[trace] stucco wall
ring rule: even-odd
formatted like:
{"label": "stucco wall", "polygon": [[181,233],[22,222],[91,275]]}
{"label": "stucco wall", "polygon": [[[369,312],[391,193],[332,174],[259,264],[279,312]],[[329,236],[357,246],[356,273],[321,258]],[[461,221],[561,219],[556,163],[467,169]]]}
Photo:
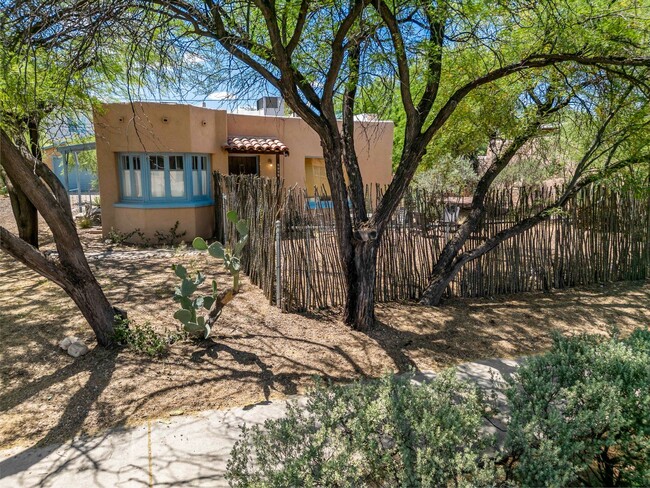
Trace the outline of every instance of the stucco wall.
{"label": "stucco wall", "polygon": [[[287,186],[297,185],[306,186],[305,158],[323,158],[323,152],[318,135],[302,119],[293,117],[269,117],[233,114],[227,114],[228,136],[254,136],[279,138],[289,149],[289,156],[281,158],[281,176]],[[392,177],[392,164],[391,160],[394,126],[389,120],[380,122],[355,122],[355,144],[364,183],[371,184],[389,184]],[[267,159],[262,156],[261,161]]]}
{"label": "stucco wall", "polygon": [[[137,228],[156,245],[157,241],[155,237],[156,230],[166,235],[178,220],[179,224],[177,235],[186,232],[184,240],[190,241],[197,236],[212,236],[214,232],[214,207],[210,205],[201,207],[189,208],[117,208],[111,225],[105,233],[112,227],[119,232],[128,233]],[[138,243],[138,237],[134,236],[130,241]],[[102,202],[102,214],[105,207]]]}
{"label": "stucco wall", "polygon": [[[288,186],[296,184],[303,187],[306,183],[305,158],[313,157],[322,158],[323,152],[317,134],[300,118],[274,117],[228,114],[224,111],[177,104],[139,103],[104,104],[94,115],[103,229],[106,236],[112,227],[124,233],[138,228],[152,239],[156,230],[166,231],[179,219],[180,229],[187,232],[187,240],[197,235],[211,235],[215,226],[211,207],[183,208],[129,208],[119,205],[119,176],[116,153],[129,152],[174,152],[210,154],[212,170],[228,174],[228,154],[223,148],[229,136],[253,136],[278,138],[288,146],[290,155],[280,157],[280,175]],[[391,158],[394,126],[392,122],[356,123],[356,146],[364,182],[386,184],[392,179]],[[262,154],[259,161],[261,176],[275,177],[276,156]]]}
{"label": "stucco wall", "polygon": [[125,152],[186,152],[210,154],[212,170],[227,171],[227,154],[221,149],[222,141],[226,141],[226,112],[185,105],[149,103],[123,104],[104,104],[94,115],[100,196],[102,204],[102,218],[103,234],[107,235],[111,228],[124,232],[139,228],[148,238],[153,238],[156,230],[167,231],[178,219],[180,231],[187,231],[186,239],[190,240],[197,235],[210,236],[214,229],[213,207],[147,209],[115,207],[119,200],[119,176],[116,153]]}

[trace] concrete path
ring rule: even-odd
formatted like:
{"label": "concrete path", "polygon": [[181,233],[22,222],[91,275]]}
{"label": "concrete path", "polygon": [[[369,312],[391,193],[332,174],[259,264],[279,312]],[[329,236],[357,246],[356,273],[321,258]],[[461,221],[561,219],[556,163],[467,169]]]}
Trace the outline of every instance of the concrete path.
{"label": "concrete path", "polygon": [[[55,487],[67,488],[84,487],[223,487],[228,485],[224,477],[230,450],[239,435],[241,424],[263,423],[265,419],[282,417],[287,402],[279,401],[224,411],[207,411],[197,415],[173,417],[169,419],[151,421],[146,425],[126,430],[112,430],[100,437],[75,439],[62,445],[39,448],[17,448],[0,452],[0,488]],[[473,381],[483,388],[492,389],[493,379],[500,381],[516,369],[517,362],[510,360],[489,360],[463,364],[457,368],[459,377]],[[416,380],[425,380],[435,377],[434,373],[418,373]],[[497,402],[503,406],[503,396],[499,393]]]}

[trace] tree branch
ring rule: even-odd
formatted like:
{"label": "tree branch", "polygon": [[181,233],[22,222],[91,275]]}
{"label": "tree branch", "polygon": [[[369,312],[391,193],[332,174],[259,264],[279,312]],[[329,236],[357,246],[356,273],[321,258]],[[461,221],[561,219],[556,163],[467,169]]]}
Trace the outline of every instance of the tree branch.
{"label": "tree branch", "polygon": [[578,181],[572,186],[568,187],[560,197],[552,204],[547,206],[536,214],[521,221],[508,229],[503,230],[487,240],[481,245],[476,248],[457,257],[453,266],[460,266],[485,254],[493,249],[502,242],[531,228],[546,219],[552,216],[554,210],[561,208],[583,188],[612,175],[623,168],[643,163],[650,164],[650,154],[628,158],[590,175],[584,177]]}
{"label": "tree branch", "polygon": [[34,247],[18,237],[14,235],[5,228],[0,225],[0,248],[5,252],[31,269],[35,271],[64,288],[69,285],[64,273],[60,269],[55,262],[49,259]]}

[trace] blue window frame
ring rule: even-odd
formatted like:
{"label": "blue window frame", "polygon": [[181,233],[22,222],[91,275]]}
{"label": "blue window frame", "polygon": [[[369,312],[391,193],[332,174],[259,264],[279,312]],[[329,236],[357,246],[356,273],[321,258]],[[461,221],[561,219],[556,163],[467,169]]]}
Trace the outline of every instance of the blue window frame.
{"label": "blue window frame", "polygon": [[118,155],[121,203],[128,204],[138,204],[144,206],[190,206],[196,204],[211,204],[210,191],[210,160],[208,155],[201,154],[153,153],[129,153]]}

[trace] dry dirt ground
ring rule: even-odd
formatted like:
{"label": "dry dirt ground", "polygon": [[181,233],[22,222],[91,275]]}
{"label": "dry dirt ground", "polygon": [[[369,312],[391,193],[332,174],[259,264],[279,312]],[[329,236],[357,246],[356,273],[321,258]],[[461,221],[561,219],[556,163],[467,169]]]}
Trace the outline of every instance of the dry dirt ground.
{"label": "dry dirt ground", "polygon": [[[541,352],[548,348],[552,329],[569,335],[584,332],[605,333],[614,324],[624,332],[650,325],[650,283],[629,283],[492,299],[454,300],[435,310],[412,304],[384,304],[377,307],[378,324],[368,335],[353,332],[332,315],[305,315],[283,314],[269,304],[260,291],[244,279],[243,290],[224,311],[213,339],[201,342],[182,342],[174,344],[165,358],[151,359],[128,350],[92,349],[88,355],[74,360],[56,347],[61,338],[74,333],[93,345],[92,333],[69,299],[57,287],[0,252],[0,447],[56,443],[77,435],[92,434],[103,429],[137,423],[153,417],[164,417],[170,414],[253,404],[306,391],[316,374],[338,382],[409,369],[435,370],[461,362],[492,357],[513,357]],[[169,266],[174,262],[215,274],[222,287],[228,282],[215,261],[178,251],[172,257],[123,260],[118,258],[121,248],[102,244],[98,228],[80,231],[85,247],[92,252],[113,250],[91,264],[112,303],[127,310],[131,319],[140,323],[148,322],[158,330],[176,330],[172,293],[177,280]],[[0,225],[12,225],[7,198],[0,197]]]}

